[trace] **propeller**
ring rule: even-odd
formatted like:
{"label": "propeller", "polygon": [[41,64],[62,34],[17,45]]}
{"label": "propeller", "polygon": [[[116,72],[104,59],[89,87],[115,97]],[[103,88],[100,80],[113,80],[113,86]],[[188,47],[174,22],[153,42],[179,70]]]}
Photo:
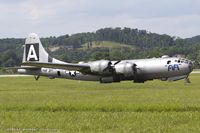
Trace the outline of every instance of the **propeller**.
{"label": "propeller", "polygon": [[108,71],[113,73],[115,71],[114,66],[120,62],[121,62],[121,60],[117,60],[119,61],[116,61],[113,65],[111,61],[108,62],[108,66],[102,71],[107,71],[108,69]]}

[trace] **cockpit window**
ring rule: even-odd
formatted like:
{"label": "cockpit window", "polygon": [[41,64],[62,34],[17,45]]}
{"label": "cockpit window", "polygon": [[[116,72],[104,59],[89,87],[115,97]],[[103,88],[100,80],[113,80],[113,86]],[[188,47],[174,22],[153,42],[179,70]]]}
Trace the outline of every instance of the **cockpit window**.
{"label": "cockpit window", "polygon": [[171,63],[170,59],[168,62],[167,60],[167,64],[170,64]]}

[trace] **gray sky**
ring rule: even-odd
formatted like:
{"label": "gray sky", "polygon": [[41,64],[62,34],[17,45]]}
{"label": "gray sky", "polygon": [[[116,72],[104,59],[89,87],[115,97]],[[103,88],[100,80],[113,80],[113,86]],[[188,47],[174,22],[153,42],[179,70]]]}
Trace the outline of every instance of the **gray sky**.
{"label": "gray sky", "polygon": [[200,35],[200,0],[0,0],[0,38],[11,37],[25,37],[29,33],[34,32],[43,37],[52,36],[57,36],[65,34],[70,34],[82,32],[88,32],[95,31],[100,28],[111,27],[126,27],[142,29],[161,34],[168,34],[172,36],[178,36],[183,38],[190,37],[197,35]]}

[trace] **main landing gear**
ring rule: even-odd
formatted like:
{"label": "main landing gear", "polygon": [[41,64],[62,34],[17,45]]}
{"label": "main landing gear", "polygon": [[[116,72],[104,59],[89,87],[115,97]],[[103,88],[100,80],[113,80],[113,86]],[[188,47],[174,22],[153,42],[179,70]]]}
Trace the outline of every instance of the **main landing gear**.
{"label": "main landing gear", "polygon": [[34,75],[35,80],[37,81],[40,77],[39,75]]}

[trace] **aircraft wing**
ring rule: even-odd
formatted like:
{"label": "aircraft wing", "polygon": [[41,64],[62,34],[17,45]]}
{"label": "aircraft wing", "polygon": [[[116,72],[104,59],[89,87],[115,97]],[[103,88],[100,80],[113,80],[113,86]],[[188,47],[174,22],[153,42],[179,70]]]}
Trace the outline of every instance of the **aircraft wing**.
{"label": "aircraft wing", "polygon": [[56,63],[49,63],[33,62],[25,62],[21,64],[24,66],[29,66],[42,68],[40,67],[48,68],[61,69],[70,70],[79,71],[85,73],[92,71],[90,70],[90,66],[86,64],[78,64],[68,63],[64,64]]}

